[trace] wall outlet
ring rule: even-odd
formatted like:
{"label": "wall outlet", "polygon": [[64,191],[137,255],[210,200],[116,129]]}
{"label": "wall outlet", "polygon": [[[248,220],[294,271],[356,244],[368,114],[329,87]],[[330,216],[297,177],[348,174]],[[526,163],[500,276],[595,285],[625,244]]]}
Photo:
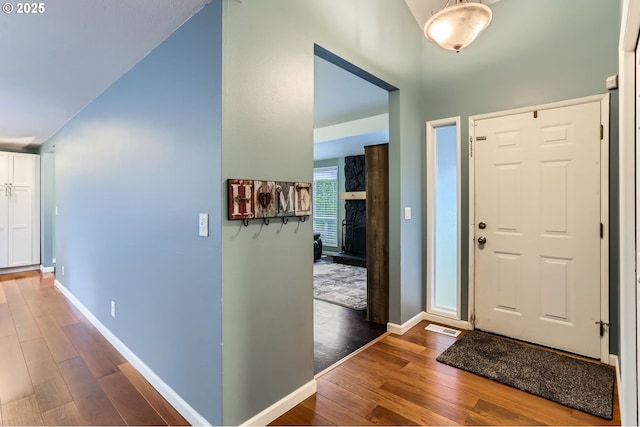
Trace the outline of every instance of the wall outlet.
{"label": "wall outlet", "polygon": [[56,258],[52,258],[52,263],[55,264],[56,262]]}
{"label": "wall outlet", "polygon": [[199,216],[199,236],[204,237],[208,237],[209,233],[209,215],[206,213],[200,213]]}
{"label": "wall outlet", "polygon": [[64,277],[65,273],[65,266],[61,266],[61,273]]}
{"label": "wall outlet", "polygon": [[111,301],[111,316],[115,318],[116,316],[116,308],[115,301]]}

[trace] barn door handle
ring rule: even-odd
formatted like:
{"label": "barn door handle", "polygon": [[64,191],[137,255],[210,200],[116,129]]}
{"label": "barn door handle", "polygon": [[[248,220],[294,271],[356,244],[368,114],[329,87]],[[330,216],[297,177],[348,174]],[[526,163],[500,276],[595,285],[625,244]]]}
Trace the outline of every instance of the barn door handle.
{"label": "barn door handle", "polygon": [[486,237],[482,236],[481,235],[478,239],[478,243],[483,245],[484,244],[485,244],[487,240]]}

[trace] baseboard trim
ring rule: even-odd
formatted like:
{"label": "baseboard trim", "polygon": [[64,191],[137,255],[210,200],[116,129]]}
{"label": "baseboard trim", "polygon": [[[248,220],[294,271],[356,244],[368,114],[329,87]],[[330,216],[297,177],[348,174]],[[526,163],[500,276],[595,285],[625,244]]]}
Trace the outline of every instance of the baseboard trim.
{"label": "baseboard trim", "polygon": [[615,368],[616,376],[616,386],[618,393],[617,392],[618,400],[618,407],[620,407],[620,403],[624,401],[623,396],[623,390],[621,382],[621,373],[619,359],[618,355],[609,354],[609,364]]}
{"label": "baseboard trim", "polygon": [[45,267],[42,265],[40,265],[40,269],[41,273],[45,274],[46,273],[53,273],[54,271],[54,267]]}
{"label": "baseboard trim", "polygon": [[29,266],[16,267],[4,268],[0,269],[0,275],[3,274],[7,274],[25,272],[30,271],[39,270],[39,265],[27,265]]}
{"label": "baseboard trim", "polygon": [[418,314],[401,325],[395,324],[391,322],[387,323],[387,331],[397,335],[402,335],[423,320],[439,323],[448,326],[465,330],[470,330],[471,326],[468,321],[451,319],[444,317],[427,313],[423,311]]}
{"label": "baseboard trim", "polygon": [[618,390],[618,394],[620,394],[621,390],[621,374],[619,361],[619,357],[616,355],[610,354],[609,357],[609,365],[614,367],[615,368],[616,376],[616,385]]}
{"label": "baseboard trim", "polygon": [[423,320],[425,320],[442,324],[448,326],[464,330],[471,330],[470,324],[468,321],[452,319],[441,316],[436,315],[425,312],[423,312]]}
{"label": "baseboard trim", "polygon": [[141,360],[105,326],[60,282],[56,279],[54,283],[56,288],[75,306],[122,355],[170,404],[192,425],[197,426],[212,425],[185,401]]}
{"label": "baseboard trim", "polygon": [[317,383],[315,378],[264,410],[250,419],[241,424],[243,426],[265,426],[267,425],[312,395],[317,392]]}
{"label": "baseboard trim", "polygon": [[395,324],[391,322],[387,323],[387,331],[397,335],[402,335],[419,323],[423,320],[423,313],[425,312],[421,312],[416,315],[401,325]]}

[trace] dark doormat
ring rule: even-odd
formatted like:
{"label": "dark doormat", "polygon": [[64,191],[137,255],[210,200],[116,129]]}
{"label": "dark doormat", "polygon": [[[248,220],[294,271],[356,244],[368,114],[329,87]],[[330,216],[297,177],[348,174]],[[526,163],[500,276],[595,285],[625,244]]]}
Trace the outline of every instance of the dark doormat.
{"label": "dark doormat", "polygon": [[578,359],[551,351],[479,331],[469,331],[435,359],[440,362],[499,382],[611,421],[613,414],[613,403],[615,375],[612,368],[603,364]]}

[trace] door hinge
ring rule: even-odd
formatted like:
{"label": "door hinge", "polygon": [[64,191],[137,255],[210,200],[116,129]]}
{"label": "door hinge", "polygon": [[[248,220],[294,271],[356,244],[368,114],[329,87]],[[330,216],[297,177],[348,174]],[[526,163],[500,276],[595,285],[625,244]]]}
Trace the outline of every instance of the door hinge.
{"label": "door hinge", "polygon": [[533,115],[534,119],[537,119],[538,115],[538,111],[536,110],[537,111],[533,111]]}
{"label": "door hinge", "polygon": [[601,240],[604,236],[604,228],[603,223],[600,223],[600,234]]}
{"label": "door hinge", "polygon": [[477,320],[475,314],[472,314],[469,320],[473,328],[475,328],[476,324],[477,324]]}
{"label": "door hinge", "polygon": [[605,333],[605,330],[608,328],[609,324],[610,323],[606,323],[601,320],[599,321],[597,321],[594,323],[600,325],[600,336],[603,337]]}
{"label": "door hinge", "polygon": [[473,138],[471,135],[469,138],[469,154],[470,158],[473,158]]}
{"label": "door hinge", "polygon": [[601,123],[600,128],[600,139],[603,140],[604,138],[604,127]]}

